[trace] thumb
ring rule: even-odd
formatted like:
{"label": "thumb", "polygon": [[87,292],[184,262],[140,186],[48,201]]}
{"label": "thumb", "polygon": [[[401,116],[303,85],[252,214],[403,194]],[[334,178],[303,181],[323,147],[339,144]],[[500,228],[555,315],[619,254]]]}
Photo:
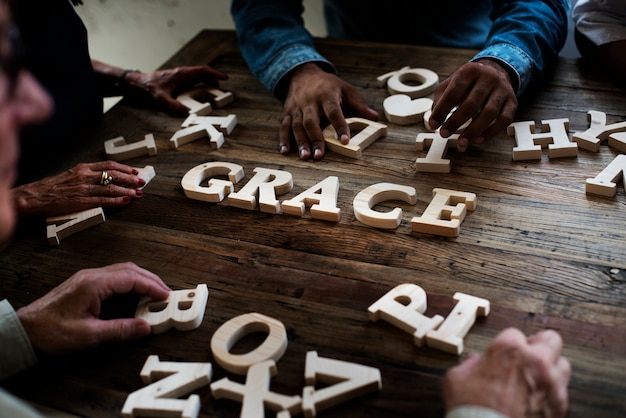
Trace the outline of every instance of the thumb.
{"label": "thumb", "polygon": [[151,327],[145,320],[137,318],[123,318],[121,319],[116,319],[101,321],[97,330],[100,343],[115,342],[121,342],[141,338],[150,335],[151,331]]}

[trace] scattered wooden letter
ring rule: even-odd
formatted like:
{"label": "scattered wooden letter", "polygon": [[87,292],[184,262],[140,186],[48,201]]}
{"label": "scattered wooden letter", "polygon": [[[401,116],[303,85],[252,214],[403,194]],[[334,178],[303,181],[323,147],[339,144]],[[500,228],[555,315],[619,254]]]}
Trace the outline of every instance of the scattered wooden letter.
{"label": "scattered wooden letter", "polygon": [[[181,185],[186,196],[192,199],[215,203],[220,202],[228,195],[234,191],[234,184],[237,184],[244,176],[244,170],[240,165],[226,162],[209,162],[197,166],[188,171],[183,177],[181,181]],[[202,186],[201,182],[208,178],[217,175],[228,175],[230,181],[212,178],[208,179],[208,187]]]}
{"label": "scattered wooden letter", "polygon": [[451,170],[450,160],[443,158],[446,153],[449,146],[455,148],[460,152],[464,152],[467,148],[458,147],[458,142],[459,134],[454,134],[447,138],[443,138],[438,132],[430,132],[426,133],[418,133],[416,140],[416,149],[419,151],[429,148],[426,157],[420,157],[416,159],[416,170],[420,172],[449,173]]}
{"label": "scattered wooden letter", "polygon": [[514,122],[507,127],[507,135],[515,137],[517,146],[513,150],[513,160],[517,161],[526,160],[541,159],[542,152],[542,148],[548,147],[549,158],[576,157],[578,150],[578,144],[571,142],[568,137],[569,125],[569,119],[560,119],[542,120],[542,133],[535,133],[535,121],[530,121]]}
{"label": "scattered wooden letter", "polygon": [[[192,113],[182,124],[183,129],[177,131],[170,139],[170,143],[174,149],[182,145],[192,142],[198,139],[208,137],[211,147],[215,149],[220,149],[224,142],[224,133],[230,134],[238,122],[235,115],[221,116],[198,116]],[[219,126],[219,131],[215,126]]]}
{"label": "scattered wooden letter", "polygon": [[46,218],[47,226],[47,240],[50,245],[60,245],[60,241],[74,234],[101,223],[105,222],[105,217],[102,207],[91,209],[53,217]]}
{"label": "scattered wooden letter", "polygon": [[449,237],[457,237],[460,231],[460,225],[465,217],[467,210],[473,211],[477,204],[475,193],[462,192],[438,188],[433,189],[433,190],[433,198],[429,205],[421,217],[414,217],[411,221],[413,231]]}
{"label": "scattered wooden letter", "polygon": [[212,111],[212,103],[214,103],[217,108],[223,107],[232,102],[233,102],[234,98],[231,92],[225,92],[213,87],[205,86],[196,86],[190,90],[179,95],[176,100],[178,100],[189,109],[189,113],[200,116],[209,115]]}
{"label": "scattered wooden letter", "polygon": [[148,165],[142,168],[136,168],[138,172],[138,177],[144,180],[145,184],[141,187],[138,189],[143,190],[156,175],[156,174],[155,170],[153,166]]}
{"label": "scattered wooden letter", "polygon": [[591,194],[608,197],[615,197],[617,190],[617,184],[620,178],[622,178],[624,182],[624,187],[626,192],[626,154],[620,154],[600,173],[594,178],[587,178],[585,186],[585,190],[587,194]]}
{"label": "scattered wooden letter", "polygon": [[401,125],[408,125],[418,123],[422,121],[425,113],[431,109],[434,100],[427,98],[421,98],[412,100],[410,96],[404,94],[390,95],[383,102],[383,106],[386,117],[389,122]]}
{"label": "scattered wooden letter", "polygon": [[[287,336],[285,327],[281,322],[273,318],[257,313],[250,313],[235,317],[224,323],[214,334],[211,340],[211,350],[217,363],[226,370],[239,375],[245,375],[252,365],[269,360],[278,361],[284,353],[287,347]],[[242,338],[254,332],[264,332],[268,334],[263,343],[255,349],[245,354],[231,354],[230,349]]]}
{"label": "scattered wooden letter", "polygon": [[141,372],[142,381],[149,385],[130,394],[123,405],[122,416],[128,418],[143,416],[159,416],[164,417],[177,416],[183,418],[197,418],[201,406],[199,397],[196,393],[185,399],[176,399],[210,383],[212,371],[211,363],[196,363],[160,362],[157,355],[150,355],[147,360]]}
{"label": "scattered wooden letter", "polygon": [[430,318],[422,314],[426,311],[427,300],[426,294],[422,288],[414,284],[400,284],[391,290],[368,308],[368,312],[370,320],[375,321],[382,319],[386,321],[406,332],[412,334],[415,345],[420,347],[424,345],[426,334],[437,327],[444,321],[443,317],[436,315]]}
{"label": "scattered wooden letter", "polygon": [[[434,72],[428,69],[422,68],[411,68],[407,66],[399,70],[390,72],[377,77],[378,82],[382,87],[386,82],[389,93],[393,95],[398,94],[405,94],[413,98],[418,98],[423,97],[433,92],[439,81],[438,75]],[[406,84],[408,80],[412,84]]]}
{"label": "scattered wooden letter", "polygon": [[[306,356],[305,373],[305,379],[307,386],[303,388],[302,407],[305,418],[315,417],[317,412],[362,395],[382,389],[381,375],[379,369],[348,362],[319,357],[316,351],[309,351]],[[317,382],[331,385],[316,390],[315,386]]]}
{"label": "scattered wooden letter", "polygon": [[606,115],[604,112],[591,110],[587,114],[587,119],[590,125],[586,131],[580,132],[576,132],[573,136],[573,140],[577,143],[579,147],[589,151],[598,152],[600,148],[601,142],[605,141],[609,136],[611,134],[619,132],[626,132],[626,121],[613,123],[609,125],[606,124]]}
{"label": "scattered wooden letter", "polygon": [[381,137],[386,136],[387,132],[387,126],[377,122],[362,118],[347,118],[346,121],[350,129],[361,129],[356,135],[352,136],[348,144],[344,145],[337,139],[337,135],[334,128],[331,124],[323,130],[323,134],[327,147],[331,150],[338,153],[358,160],[362,155],[362,151],[374,142]]}
{"label": "scattered wooden letter", "polygon": [[402,219],[402,209],[397,207],[390,211],[385,213],[373,210],[374,206],[384,201],[395,200],[403,201],[413,205],[417,204],[417,197],[415,188],[407,186],[398,185],[389,183],[379,183],[368,187],[357,194],[353,201],[353,208],[356,219],[365,224],[376,228],[393,229],[397,228],[400,224]]}
{"label": "scattered wooden letter", "polygon": [[612,147],[618,150],[623,153],[626,153],[626,131],[624,132],[616,132],[609,135],[608,144]]}
{"label": "scattered wooden letter", "polygon": [[146,134],[144,140],[128,144],[122,136],[105,141],[104,145],[106,154],[109,159],[117,161],[122,161],[147,155],[153,156],[157,154],[157,148],[153,134]]}
{"label": "scattered wooden letter", "polygon": [[171,291],[167,299],[163,301],[155,301],[146,297],[142,298],[139,302],[136,310],[135,317],[144,319],[150,324],[153,334],[162,333],[173,327],[182,331],[191,330],[199,327],[203,319],[208,299],[209,292],[206,284],[198,284],[195,289],[188,289]]}
{"label": "scattered wooden letter", "polygon": [[341,215],[341,210],[337,206],[337,201],[339,185],[337,176],[330,176],[291,199],[283,201],[280,206],[285,214],[303,217],[305,213],[306,207],[310,207],[311,218],[324,220],[328,221],[339,222]]}
{"label": "scattered wooden letter", "polygon": [[426,335],[426,342],[427,346],[458,355],[464,351],[463,338],[467,333],[474,323],[478,315],[486,317],[489,313],[490,305],[488,300],[457,292],[453,298],[457,302],[451,313],[447,316],[445,320],[437,329],[429,331]]}
{"label": "scattered wooden letter", "polygon": [[286,411],[289,417],[293,414],[297,414],[301,412],[302,405],[300,396],[287,396],[270,391],[270,382],[272,377],[276,375],[277,369],[274,360],[268,360],[251,365],[247,372],[245,385],[233,381],[227,378],[223,378],[211,384],[211,391],[214,398],[219,399],[225,398],[242,403],[240,418],[262,418],[265,416],[264,411],[266,408],[276,412]]}

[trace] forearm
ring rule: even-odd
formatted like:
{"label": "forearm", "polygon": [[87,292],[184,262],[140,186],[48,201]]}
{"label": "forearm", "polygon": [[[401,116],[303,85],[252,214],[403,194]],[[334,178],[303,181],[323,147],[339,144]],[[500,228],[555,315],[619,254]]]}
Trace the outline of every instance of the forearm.
{"label": "forearm", "polygon": [[494,12],[494,23],[487,43],[482,51],[475,56],[473,60],[489,58],[499,62],[508,70],[513,79],[514,87],[518,96],[522,94],[530,87],[539,82],[548,69],[553,66],[564,43],[567,35],[569,0],[536,0],[528,2],[504,1]]}
{"label": "forearm", "polygon": [[314,47],[313,39],[305,28],[301,15],[303,10],[301,2],[288,1],[284,0],[277,1],[259,0],[233,0],[231,10],[238,34],[241,51],[252,73],[271,91],[280,97],[282,92],[276,90],[284,76],[295,68],[307,62],[315,62],[327,71],[333,71],[332,64],[319,54]]}
{"label": "forearm", "polygon": [[91,61],[95,73],[100,81],[102,88],[103,95],[107,97],[125,95],[125,88],[133,74],[131,74],[139,71],[137,70],[131,70],[125,69],[104,63],[93,58]]}

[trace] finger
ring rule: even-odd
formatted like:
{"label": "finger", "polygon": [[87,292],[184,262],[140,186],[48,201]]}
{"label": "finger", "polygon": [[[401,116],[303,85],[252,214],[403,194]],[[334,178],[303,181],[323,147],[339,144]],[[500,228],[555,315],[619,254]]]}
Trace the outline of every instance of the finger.
{"label": "finger", "polygon": [[316,110],[312,107],[307,107],[303,114],[303,125],[310,144],[312,149],[312,155],[315,160],[319,160],[323,157],[325,148],[325,143],[321,128],[320,127],[320,119]]}
{"label": "finger", "polygon": [[121,319],[103,320],[94,320],[93,327],[93,332],[97,339],[97,345],[113,342],[123,342],[145,337],[151,334],[151,327],[145,320],[137,318],[119,318]]}
{"label": "finger", "polygon": [[349,86],[351,88],[344,88],[343,97],[344,95],[344,102],[345,108],[349,109],[357,116],[365,118],[372,120],[377,120],[379,116],[378,112],[369,106],[362,95],[353,87]]}
{"label": "finger", "polygon": [[483,135],[486,140],[490,139],[497,135],[501,133],[506,132],[506,128],[513,122],[517,108],[518,104],[517,99],[513,97],[506,101],[502,108],[498,117],[495,122],[484,131]]}
{"label": "finger", "polygon": [[292,121],[291,128],[298,147],[298,151],[299,155],[302,160],[306,160],[310,158],[311,154],[310,147],[307,135],[303,125],[303,118],[301,113],[299,110],[292,113],[291,116]]}
{"label": "finger", "polygon": [[169,293],[169,289],[159,276],[132,263],[119,263],[108,267],[108,271],[113,274],[107,276],[106,280],[96,282],[101,283],[102,289],[107,298],[115,294],[121,294],[128,293],[132,291],[140,295],[144,295],[154,299],[161,300],[166,299]]}
{"label": "finger", "polygon": [[484,132],[499,118],[500,113],[503,103],[504,98],[500,97],[491,97],[485,104],[482,109],[472,118],[472,122],[462,131],[461,136],[468,139],[469,141],[479,143],[484,142],[485,136]]}
{"label": "finger", "polygon": [[207,65],[205,66],[196,66],[178,67],[179,73],[178,77],[181,81],[188,82],[205,82],[209,84],[214,84],[214,81],[219,80],[228,80],[228,75]]}
{"label": "finger", "polygon": [[540,349],[544,356],[547,355],[551,363],[555,363],[559,360],[561,353],[563,344],[561,336],[556,331],[550,330],[543,330],[527,338],[528,344],[534,348]]}
{"label": "finger", "polygon": [[326,116],[332,126],[335,130],[336,134],[336,139],[340,141],[344,145],[348,143],[350,139],[350,129],[346,121],[342,110],[340,105],[337,101],[331,100],[323,103],[323,109]]}
{"label": "finger", "polygon": [[[454,107],[458,105],[471,89],[469,82],[460,80],[455,74],[437,86],[436,93],[429,124],[434,129],[441,126],[440,133],[445,137],[449,136],[452,131],[448,129],[444,129],[442,125],[446,119]],[[457,127],[469,119],[467,116]],[[462,120],[460,113],[457,118]]]}
{"label": "finger", "polygon": [[285,115],[280,125],[279,130],[279,150],[281,154],[285,155],[289,154],[290,150],[291,139],[292,125],[292,119],[290,115]]}

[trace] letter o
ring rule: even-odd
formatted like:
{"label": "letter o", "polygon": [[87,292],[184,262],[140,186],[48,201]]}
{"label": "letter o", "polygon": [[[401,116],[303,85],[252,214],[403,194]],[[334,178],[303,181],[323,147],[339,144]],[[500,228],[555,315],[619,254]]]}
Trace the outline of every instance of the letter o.
{"label": "letter o", "polygon": [[[270,359],[276,362],[282,357],[287,347],[287,336],[285,327],[280,321],[258,313],[248,313],[231,319],[223,324],[214,334],[211,340],[211,349],[216,362],[227,371],[244,376],[250,366]],[[254,332],[268,332],[267,336],[263,343],[255,349],[245,354],[233,354],[229,351],[240,339]]]}

